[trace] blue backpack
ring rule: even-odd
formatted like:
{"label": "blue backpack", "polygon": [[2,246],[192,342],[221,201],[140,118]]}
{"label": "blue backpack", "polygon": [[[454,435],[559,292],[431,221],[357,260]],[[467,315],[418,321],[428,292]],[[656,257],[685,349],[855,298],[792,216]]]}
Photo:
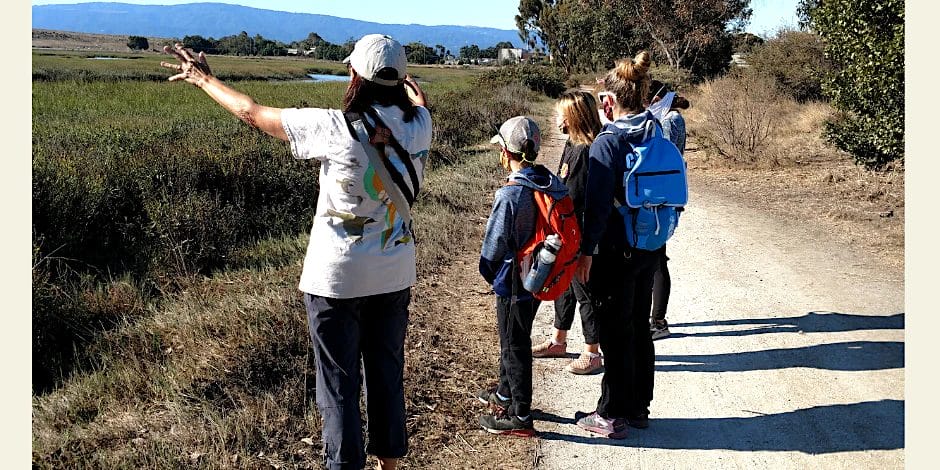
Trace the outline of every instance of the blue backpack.
{"label": "blue backpack", "polygon": [[628,244],[632,247],[641,250],[654,251],[664,246],[677,227],[680,213],[688,201],[688,188],[685,162],[681,154],[674,144],[663,136],[661,127],[657,124],[651,137],[639,144],[633,144],[633,151],[626,155],[628,171],[624,175],[625,200],[628,204],[617,207],[624,220]]}

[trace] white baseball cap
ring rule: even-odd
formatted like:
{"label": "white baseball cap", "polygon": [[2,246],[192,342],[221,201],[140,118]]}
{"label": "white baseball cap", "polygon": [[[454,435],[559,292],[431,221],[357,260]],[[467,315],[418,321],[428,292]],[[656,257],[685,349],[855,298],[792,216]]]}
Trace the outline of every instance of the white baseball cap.
{"label": "white baseball cap", "polygon": [[[345,63],[351,65],[354,70],[366,80],[382,85],[389,86],[397,85],[405,78],[407,61],[406,54],[403,46],[397,41],[388,36],[380,34],[368,34],[357,41],[351,54],[342,61]],[[397,80],[384,79],[376,76],[378,72],[385,68],[391,68],[397,71]]]}
{"label": "white baseball cap", "polygon": [[[515,116],[504,122],[500,127],[497,134],[493,136],[490,142],[495,144],[499,144],[511,152],[518,154],[525,154],[527,141],[531,141],[531,150],[537,154],[540,147],[540,132],[536,123],[531,119],[525,116]],[[527,160],[534,160],[536,155],[523,156]]]}

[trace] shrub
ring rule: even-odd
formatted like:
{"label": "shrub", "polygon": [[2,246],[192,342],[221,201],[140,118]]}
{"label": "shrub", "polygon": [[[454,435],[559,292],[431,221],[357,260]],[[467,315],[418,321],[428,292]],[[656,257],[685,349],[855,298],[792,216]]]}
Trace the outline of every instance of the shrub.
{"label": "shrub", "polygon": [[697,105],[703,119],[701,130],[706,134],[706,138],[716,145],[720,153],[737,161],[753,161],[762,154],[765,146],[777,128],[782,95],[772,77],[751,73],[731,75],[703,84]]}
{"label": "shrub", "polygon": [[[650,68],[650,74],[653,79],[665,85],[667,90],[676,90],[684,88],[692,84],[693,80],[690,72],[684,69],[678,69],[664,65],[658,65]],[[657,90],[651,89],[650,92],[654,94]]]}
{"label": "shrub", "polygon": [[904,160],[904,2],[900,0],[889,0],[881,2],[857,2],[846,0],[802,0],[801,9],[811,28],[818,32],[825,42],[826,54],[833,65],[833,70],[826,78],[823,88],[840,113],[826,128],[826,137],[839,148],[852,154],[856,162],[870,169],[881,169],[894,160]]}
{"label": "shrub", "polygon": [[133,50],[145,50],[149,49],[149,42],[146,37],[130,35],[128,39],[127,44],[128,47]]}
{"label": "shrub", "polygon": [[441,94],[429,104],[433,117],[433,134],[430,161],[448,164],[456,163],[460,157],[460,150],[467,146],[479,143],[492,137],[501,123],[513,116],[527,114],[529,110],[528,102],[534,98],[533,93],[517,84],[499,86],[494,88],[481,85]]}
{"label": "shrub", "polygon": [[492,70],[488,70],[477,77],[477,84],[482,87],[497,88],[504,85],[519,84],[533,91],[544,94],[555,99],[566,89],[565,81],[566,77],[564,71],[559,68],[526,64],[504,66]]}
{"label": "shrub", "polygon": [[824,46],[820,37],[811,32],[783,29],[762,45],[755,47],[752,53],[746,58],[753,71],[771,75],[778,83],[782,90],[800,102],[822,99],[822,78],[832,70],[824,54]]}

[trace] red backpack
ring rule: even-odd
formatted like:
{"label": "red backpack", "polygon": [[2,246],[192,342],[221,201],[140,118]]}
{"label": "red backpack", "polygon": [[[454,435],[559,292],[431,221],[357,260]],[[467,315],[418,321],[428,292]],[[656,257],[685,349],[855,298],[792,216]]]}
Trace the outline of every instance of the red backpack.
{"label": "red backpack", "polygon": [[[523,277],[529,270],[543,243],[548,235],[556,234],[560,237],[561,245],[547,279],[540,291],[531,293],[536,299],[544,301],[555,300],[567,290],[575,274],[581,241],[581,234],[572,199],[567,195],[559,199],[554,198],[544,191],[532,190],[536,208],[536,225],[534,234],[515,255]],[[510,181],[509,185],[517,184]]]}

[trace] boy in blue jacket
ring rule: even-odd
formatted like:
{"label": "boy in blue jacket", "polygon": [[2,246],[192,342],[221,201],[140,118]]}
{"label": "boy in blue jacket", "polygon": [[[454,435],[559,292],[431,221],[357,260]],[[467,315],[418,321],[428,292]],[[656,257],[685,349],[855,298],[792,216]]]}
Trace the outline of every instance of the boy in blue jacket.
{"label": "boy in blue jacket", "polygon": [[500,343],[499,384],[495,390],[483,390],[478,397],[480,401],[491,406],[493,413],[480,416],[480,425],[489,432],[529,437],[535,434],[530,413],[532,390],[531,328],[540,302],[523,288],[516,253],[535,233],[537,211],[532,192],[537,190],[547,192],[557,199],[567,194],[567,187],[545,167],[534,163],[540,144],[540,130],[532,118],[516,116],[504,122],[490,142],[500,144],[500,162],[505,169],[510,171],[507,183],[496,192],[493,208],[488,220],[482,248],[479,269],[485,280],[492,285],[496,295],[498,328]]}

